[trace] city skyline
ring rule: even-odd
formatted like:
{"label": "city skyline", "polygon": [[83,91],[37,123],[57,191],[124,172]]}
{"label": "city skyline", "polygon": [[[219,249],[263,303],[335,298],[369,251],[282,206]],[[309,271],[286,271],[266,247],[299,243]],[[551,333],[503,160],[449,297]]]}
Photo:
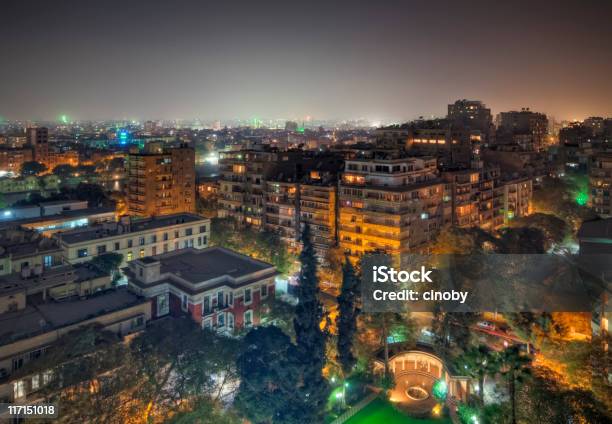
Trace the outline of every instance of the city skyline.
{"label": "city skyline", "polygon": [[612,56],[606,46],[612,38],[612,31],[605,21],[612,6],[601,2],[541,2],[535,5],[524,2],[496,6],[493,11],[486,2],[471,2],[469,6],[446,2],[390,2],[380,5],[343,3],[298,5],[275,2],[218,4],[183,1],[171,7],[160,2],[122,4],[86,5],[69,1],[58,4],[10,1],[5,4],[6,20],[0,27],[0,54],[6,59],[0,73],[0,117],[13,120],[55,120],[63,113],[76,120],[103,119],[188,119],[225,120],[258,117],[306,117],[334,120],[363,118],[372,121],[404,121],[423,116],[445,116],[447,105],[458,98],[481,99],[495,113],[527,107],[562,120],[612,115],[612,106],[606,94],[612,91],[612,82],[606,77],[612,70]]}

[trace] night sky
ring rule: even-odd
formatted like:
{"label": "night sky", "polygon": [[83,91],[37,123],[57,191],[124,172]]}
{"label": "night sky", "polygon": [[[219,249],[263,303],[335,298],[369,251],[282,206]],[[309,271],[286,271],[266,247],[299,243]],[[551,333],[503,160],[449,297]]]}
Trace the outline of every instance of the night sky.
{"label": "night sky", "polygon": [[559,120],[597,115],[612,116],[612,1],[395,1],[227,1],[148,0],[144,1],[3,0],[0,5],[0,115],[10,119],[54,119],[62,113],[76,119],[129,118],[133,119],[186,118],[220,119],[261,117],[272,118],[299,118],[309,115],[316,119],[357,118],[399,120],[446,113],[446,105],[458,98],[482,99],[494,112],[527,107],[550,114]]}

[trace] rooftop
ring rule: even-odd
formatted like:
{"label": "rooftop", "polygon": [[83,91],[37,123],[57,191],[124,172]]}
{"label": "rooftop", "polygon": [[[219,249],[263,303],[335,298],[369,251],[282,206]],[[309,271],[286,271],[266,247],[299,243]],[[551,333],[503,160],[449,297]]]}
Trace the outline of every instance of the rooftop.
{"label": "rooftop", "polygon": [[90,226],[86,228],[67,231],[62,233],[58,236],[62,241],[70,244],[77,243],[115,236],[128,233],[134,233],[189,223],[207,220],[209,219],[196,214],[186,213],[181,213],[138,220],[134,220],[129,224],[120,222],[114,223],[103,223]]}
{"label": "rooftop", "polygon": [[[114,214],[116,208],[110,207],[94,207],[90,208],[62,211],[61,213],[50,215],[11,221],[0,224],[4,227],[8,226],[23,225],[59,221],[67,219],[77,219],[95,215],[106,214]],[[38,208],[38,206],[28,206],[32,208]]]}
{"label": "rooftop", "polygon": [[[161,255],[134,260],[134,266],[141,262],[145,266],[160,262],[160,280],[147,284],[141,283],[135,279],[131,267],[125,270],[132,282],[140,286],[148,286],[168,282],[172,284],[179,284],[168,279],[171,274],[190,284],[190,287],[182,287],[187,291],[194,293],[199,292],[223,285],[242,285],[247,281],[251,281],[276,275],[276,270],[274,266],[222,247],[212,247],[200,250],[191,248],[166,253]],[[195,284],[200,287],[194,288]]]}
{"label": "rooftop", "polygon": [[166,255],[162,255],[158,258],[161,263],[161,273],[170,273],[178,275],[190,282],[196,283],[217,278],[224,276],[229,276],[235,279],[266,269],[272,270],[275,268],[270,264],[256,260],[236,252],[220,247],[213,247],[201,250],[191,249],[182,249],[179,253],[171,252]]}
{"label": "rooftop", "polygon": [[36,335],[45,333],[63,327],[85,321],[92,318],[145,302],[144,299],[130,292],[126,289],[118,289],[102,293],[83,300],[79,300],[59,302],[53,302],[37,305],[28,305],[25,309],[0,315],[0,345],[8,344],[24,338],[32,337]]}
{"label": "rooftop", "polygon": [[0,231],[0,257],[10,255],[13,257],[21,257],[39,253],[60,251],[60,247],[55,240],[43,236],[39,233],[33,230],[18,228],[5,228]]}
{"label": "rooftop", "polygon": [[46,288],[62,285],[73,282],[79,282],[86,281],[109,275],[89,263],[84,263],[73,265],[61,265],[56,267],[45,269],[41,275],[32,275],[24,278],[20,272],[4,275],[0,277],[0,295],[4,295],[22,291],[24,291],[28,294],[39,292]]}
{"label": "rooftop", "polygon": [[599,219],[601,220],[596,220],[584,222],[581,226],[578,232],[578,239],[601,239],[602,243],[604,239],[612,240],[612,219]]}

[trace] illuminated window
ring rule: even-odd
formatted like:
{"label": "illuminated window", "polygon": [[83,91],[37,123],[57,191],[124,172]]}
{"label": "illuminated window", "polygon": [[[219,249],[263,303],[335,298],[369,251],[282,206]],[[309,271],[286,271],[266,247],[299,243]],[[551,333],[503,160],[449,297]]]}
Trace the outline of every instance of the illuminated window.
{"label": "illuminated window", "polygon": [[239,165],[235,164],[234,166],[233,164],[232,171],[235,173],[241,174],[245,173],[245,169],[246,170],[244,165]]}
{"label": "illuminated window", "polygon": [[132,251],[128,251],[127,254],[127,261],[131,261],[133,259],[133,255]]}
{"label": "illuminated window", "polygon": [[145,251],[144,249],[140,249],[139,256],[140,258],[144,258],[145,256]]}

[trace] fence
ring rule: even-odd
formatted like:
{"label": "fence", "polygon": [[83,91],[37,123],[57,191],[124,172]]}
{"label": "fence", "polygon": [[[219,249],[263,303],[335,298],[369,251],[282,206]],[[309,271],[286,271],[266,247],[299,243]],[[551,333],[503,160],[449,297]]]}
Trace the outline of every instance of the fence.
{"label": "fence", "polygon": [[376,398],[378,397],[379,393],[370,393],[370,394],[341,415],[329,424],[342,424],[351,418]]}

